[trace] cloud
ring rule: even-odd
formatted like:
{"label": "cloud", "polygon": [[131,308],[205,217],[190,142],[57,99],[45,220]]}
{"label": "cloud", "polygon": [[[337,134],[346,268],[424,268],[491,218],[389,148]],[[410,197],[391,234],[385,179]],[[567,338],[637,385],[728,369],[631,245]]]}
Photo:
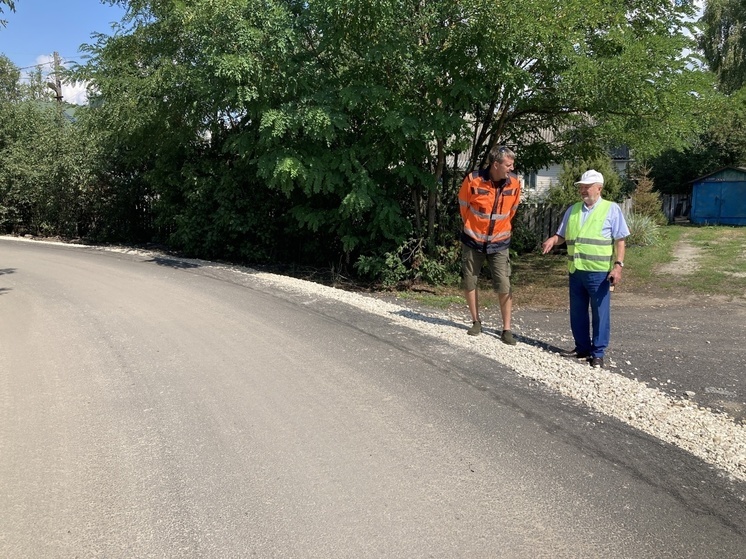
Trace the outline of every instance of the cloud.
{"label": "cloud", "polygon": [[[88,103],[87,94],[87,84],[83,82],[68,82],[62,81],[62,91],[63,101],[78,105],[85,105]],[[54,57],[51,55],[41,55],[37,57],[35,62],[37,67],[41,68],[43,76],[45,81],[51,81],[50,73],[52,75],[54,68]],[[61,60],[61,65],[66,68],[66,62]]]}
{"label": "cloud", "polygon": [[88,103],[87,92],[87,87],[86,83],[79,82],[71,83],[62,83],[62,90],[63,98],[66,102],[78,105],[85,105]]}

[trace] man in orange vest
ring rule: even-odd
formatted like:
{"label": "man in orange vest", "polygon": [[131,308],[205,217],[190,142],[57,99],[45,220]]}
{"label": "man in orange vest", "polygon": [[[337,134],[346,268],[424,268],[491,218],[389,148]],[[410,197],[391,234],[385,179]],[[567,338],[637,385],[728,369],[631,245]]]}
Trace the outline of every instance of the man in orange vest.
{"label": "man in orange vest", "polygon": [[490,268],[493,287],[498,296],[503,324],[501,340],[508,345],[515,345],[516,341],[511,332],[512,298],[510,280],[511,270],[509,252],[512,230],[512,221],[520,200],[520,182],[512,172],[514,168],[515,153],[504,145],[491,149],[488,168],[470,173],[463,181],[459,194],[460,212],[464,226],[461,236],[462,246],[462,264],[463,274],[462,285],[473,323],[467,332],[470,335],[479,335],[482,329],[478,303],[477,282],[482,265],[486,259]]}

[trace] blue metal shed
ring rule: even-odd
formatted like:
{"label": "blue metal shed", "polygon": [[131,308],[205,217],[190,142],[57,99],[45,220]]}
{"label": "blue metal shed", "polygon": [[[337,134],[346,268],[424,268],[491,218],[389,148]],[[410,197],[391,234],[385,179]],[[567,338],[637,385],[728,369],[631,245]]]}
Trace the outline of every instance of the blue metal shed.
{"label": "blue metal shed", "polygon": [[692,200],[690,219],[691,223],[717,225],[737,225],[746,226],[746,167],[725,167],[693,181]]}

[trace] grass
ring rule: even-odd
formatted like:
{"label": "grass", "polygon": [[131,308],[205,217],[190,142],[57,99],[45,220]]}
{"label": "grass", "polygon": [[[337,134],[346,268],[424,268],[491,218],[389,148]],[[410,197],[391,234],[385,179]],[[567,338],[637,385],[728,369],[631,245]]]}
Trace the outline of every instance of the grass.
{"label": "grass", "polygon": [[[619,289],[634,294],[662,296],[711,295],[746,300],[746,227],[672,225],[661,228],[660,242],[651,246],[628,246],[626,252],[623,279]],[[550,309],[567,307],[567,279],[566,256],[562,254],[542,255],[536,252],[512,259],[513,272],[514,308]],[[439,286],[398,292],[397,297],[411,300],[430,307],[446,308],[452,305],[465,305],[463,295],[458,286]],[[482,308],[497,308],[498,302],[488,278],[482,277],[479,284],[479,301]],[[676,250],[684,243],[694,248],[693,257],[683,256],[684,261],[677,260]],[[677,273],[666,272],[663,265],[670,263]],[[687,269],[687,273],[678,273],[677,262]]]}
{"label": "grass", "polygon": [[676,288],[686,290],[693,293],[742,298],[746,297],[746,227],[710,226],[682,228],[682,238],[695,249],[693,258],[697,265],[697,269],[693,273],[675,276],[668,281]]}

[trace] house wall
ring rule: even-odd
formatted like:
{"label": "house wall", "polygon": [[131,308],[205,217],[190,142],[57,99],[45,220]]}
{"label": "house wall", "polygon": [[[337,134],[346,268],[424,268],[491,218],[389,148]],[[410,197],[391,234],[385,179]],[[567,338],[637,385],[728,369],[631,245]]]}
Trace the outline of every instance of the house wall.
{"label": "house wall", "polygon": [[[562,170],[562,165],[554,164],[535,173],[535,178],[530,176],[528,173],[520,175],[523,191],[530,200],[541,201],[546,197],[550,188],[559,183],[559,176]],[[627,175],[630,160],[614,160],[613,163],[617,172],[623,177]],[[531,187],[534,183],[536,187]]]}
{"label": "house wall", "polygon": [[542,169],[535,173],[525,173],[520,175],[524,197],[535,200],[541,200],[545,198],[550,188],[554,185],[558,183],[558,176],[562,169],[561,165],[553,165],[549,167]]}

